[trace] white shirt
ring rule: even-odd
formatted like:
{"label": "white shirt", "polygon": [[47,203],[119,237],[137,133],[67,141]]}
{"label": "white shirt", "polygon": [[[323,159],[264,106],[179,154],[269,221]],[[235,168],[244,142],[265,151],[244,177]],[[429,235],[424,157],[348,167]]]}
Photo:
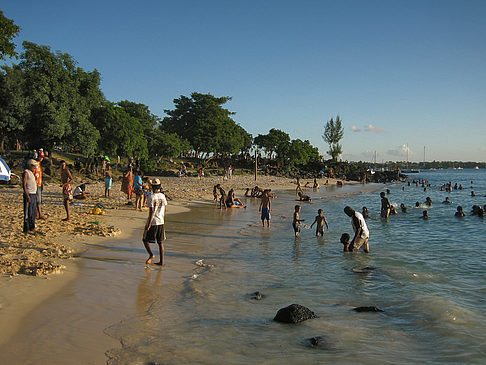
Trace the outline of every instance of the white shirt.
{"label": "white shirt", "polygon": [[360,238],[369,238],[369,231],[366,224],[365,220],[362,214],[358,212],[355,212],[355,216],[358,220],[358,226],[355,226],[355,223],[353,219],[352,221],[353,229],[355,233],[361,228],[362,231],[361,232]]}
{"label": "white shirt", "polygon": [[162,193],[158,192],[159,193],[150,194],[148,195],[147,202],[148,207],[154,209],[154,215],[152,221],[152,226],[159,225],[164,225],[165,207],[167,204],[166,196]]}

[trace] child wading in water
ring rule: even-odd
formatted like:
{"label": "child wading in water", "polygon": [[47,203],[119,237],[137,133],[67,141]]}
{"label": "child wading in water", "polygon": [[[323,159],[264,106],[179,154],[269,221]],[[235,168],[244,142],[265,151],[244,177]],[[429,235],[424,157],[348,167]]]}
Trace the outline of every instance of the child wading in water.
{"label": "child wading in water", "polygon": [[343,245],[343,252],[352,252],[351,247],[350,249],[350,244],[349,239],[350,241],[350,235],[347,233],[343,233],[340,239],[340,241]]}
{"label": "child wading in water", "polygon": [[324,236],[324,224],[326,225],[326,229],[329,230],[328,222],[327,221],[323,214],[323,210],[319,208],[318,213],[318,214],[315,218],[314,222],[313,222],[310,227],[311,229],[315,223],[316,225],[316,236],[320,236],[318,235]]}
{"label": "child wading in water", "polygon": [[261,198],[261,202],[259,207],[259,211],[261,211],[261,216],[262,226],[265,226],[265,220],[267,220],[267,227],[270,227],[270,222],[271,216],[270,218],[271,204],[271,196],[270,192],[267,188],[263,193]]}
{"label": "child wading in water", "polygon": [[293,221],[292,223],[295,234],[296,237],[300,235],[301,229],[300,230],[301,222],[303,222],[305,220],[300,218],[299,214],[301,209],[300,205],[295,205],[295,210],[293,216]]}

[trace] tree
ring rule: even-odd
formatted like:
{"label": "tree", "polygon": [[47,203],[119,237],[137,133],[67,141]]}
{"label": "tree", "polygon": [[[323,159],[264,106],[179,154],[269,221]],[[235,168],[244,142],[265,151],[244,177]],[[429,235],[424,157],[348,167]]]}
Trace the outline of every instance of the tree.
{"label": "tree", "polygon": [[258,135],[255,139],[255,144],[259,147],[265,149],[266,152],[270,154],[270,158],[272,158],[272,154],[275,153],[280,157],[284,156],[288,151],[290,140],[290,138],[288,134],[278,129],[272,128],[267,135]]}
{"label": "tree", "polygon": [[325,142],[329,144],[329,151],[326,152],[331,156],[333,161],[337,161],[340,154],[342,154],[342,147],[339,143],[342,138],[343,138],[344,134],[344,130],[342,126],[342,122],[338,114],[335,122],[332,118],[326,123],[324,133],[322,137]]}
{"label": "tree", "polygon": [[145,135],[148,137],[154,129],[156,125],[160,122],[160,118],[150,112],[149,107],[145,105],[140,103],[140,104],[126,100],[124,100],[117,103],[117,105],[121,107],[132,117],[136,119],[140,122],[143,127]]}
{"label": "tree", "polygon": [[289,148],[288,157],[289,163],[293,165],[297,164],[304,165],[308,163],[313,160],[317,160],[319,157],[318,149],[312,146],[308,140],[303,141],[299,139],[296,139],[291,141]]}
{"label": "tree", "polygon": [[125,109],[113,103],[108,102],[102,107],[97,109],[92,112],[91,122],[99,131],[101,136],[99,144],[99,148],[100,152],[107,154],[125,156],[131,156],[143,159],[148,159],[148,151],[147,140],[144,134],[144,129],[142,125],[139,121],[128,114]]}
{"label": "tree", "polygon": [[18,67],[12,67],[2,66],[4,73],[0,73],[0,150],[4,150],[4,143],[12,145],[17,139],[22,140],[20,136],[23,130],[27,114],[29,107],[27,101],[23,96],[23,91],[25,88],[22,70]]}
{"label": "tree", "polygon": [[175,133],[168,133],[164,132],[161,128],[157,128],[152,131],[149,139],[148,140],[148,147],[150,156],[162,156],[168,158],[178,157],[181,153],[186,152],[191,150],[192,148],[187,140],[182,139]]}
{"label": "tree", "polygon": [[29,42],[23,42],[24,51],[21,56],[22,60],[17,67],[22,71],[23,85],[22,95],[24,102],[28,107],[25,120],[25,136],[33,146],[43,146],[49,149],[56,145],[70,148],[75,147],[87,154],[92,153],[100,134],[91,125],[89,118],[92,109],[102,104],[104,98],[99,88],[100,76],[97,71],[87,72],[76,66],[76,62],[69,54],[57,52],[53,53],[48,46],[44,46]]}
{"label": "tree", "polygon": [[3,11],[0,10],[0,60],[5,60],[5,56],[10,57],[17,57],[17,53],[15,51],[15,44],[11,41],[17,34],[20,30],[20,27],[14,24],[13,20],[9,19],[4,16]]}
{"label": "tree", "polygon": [[182,95],[178,99],[174,99],[175,109],[171,110],[163,110],[168,116],[164,118],[161,124],[163,130],[169,133],[176,133],[182,138],[187,140],[195,150],[198,155],[199,152],[214,153],[236,153],[247,148],[249,136],[244,129],[235,123],[235,121],[230,116],[236,114],[222,107],[222,105],[231,100],[231,97],[216,97],[210,94],[204,94],[193,92],[190,98]]}

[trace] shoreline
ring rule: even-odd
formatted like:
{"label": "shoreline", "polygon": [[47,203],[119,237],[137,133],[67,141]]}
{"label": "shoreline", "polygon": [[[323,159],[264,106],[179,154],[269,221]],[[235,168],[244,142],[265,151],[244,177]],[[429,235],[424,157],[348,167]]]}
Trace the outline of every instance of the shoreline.
{"label": "shoreline", "polygon": [[[134,216],[144,219],[148,211],[138,212],[119,204],[113,213],[99,218],[102,225],[114,225],[108,227],[123,227],[122,232],[116,237],[107,238],[98,236],[73,236],[73,233],[56,236],[55,240],[66,244],[71,250],[73,257],[58,260],[65,266],[60,273],[31,278],[26,275],[4,276],[0,281],[0,286],[2,294],[0,298],[0,325],[5,329],[0,337],[0,345],[3,345],[21,333],[21,324],[27,318],[43,303],[54,297],[70,284],[76,281],[83,270],[81,266],[82,254],[88,250],[90,245],[99,245],[120,239],[125,240],[135,237],[138,223],[130,228],[130,222]],[[212,200],[212,189],[207,188],[215,183],[220,182],[221,178],[206,179],[204,186],[200,181],[193,182],[191,178],[162,178],[163,189],[180,200],[170,200],[167,210],[167,216],[188,211],[194,206],[203,205],[210,206],[214,204]],[[260,177],[257,183],[266,188],[270,188],[276,192],[295,189],[295,184],[288,178]],[[246,176],[242,179],[237,175],[230,181],[223,182],[223,186],[234,186],[239,194],[245,186],[250,187],[249,182],[254,178]],[[183,199],[178,195],[184,192],[193,192]],[[184,191],[186,185],[192,185],[191,190]],[[0,198],[4,198],[3,191],[0,191]],[[52,194],[51,190],[47,188],[47,194]],[[77,208],[86,209],[85,205]],[[62,206],[54,206],[61,209],[62,215]],[[88,200],[86,204],[95,202]],[[195,189],[199,194],[194,194]],[[114,196],[110,199],[119,198]],[[116,187],[112,190],[116,192]],[[183,186],[182,182],[186,182]]]}

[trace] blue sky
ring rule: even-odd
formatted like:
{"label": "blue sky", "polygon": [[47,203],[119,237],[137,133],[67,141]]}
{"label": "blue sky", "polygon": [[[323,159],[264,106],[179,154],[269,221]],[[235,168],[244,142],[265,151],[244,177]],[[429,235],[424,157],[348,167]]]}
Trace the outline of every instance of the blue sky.
{"label": "blue sky", "polygon": [[371,161],[376,150],[378,160],[405,160],[408,144],[410,161],[422,161],[425,146],[427,160],[486,161],[486,1],[271,1],[62,1],[23,1],[3,0],[0,10],[22,28],[16,43],[27,40],[71,54],[85,70],[98,69],[102,76],[102,90],[109,101],[130,100],[148,105],[154,114],[164,117],[163,109],[173,109],[173,99],[195,91],[234,98],[225,106],[236,113],[234,119],[254,136],[267,133],[270,128],[282,129],[293,138],[307,139],[325,155],[327,147],[321,137],[325,122],[339,114],[344,124],[343,159]]}

